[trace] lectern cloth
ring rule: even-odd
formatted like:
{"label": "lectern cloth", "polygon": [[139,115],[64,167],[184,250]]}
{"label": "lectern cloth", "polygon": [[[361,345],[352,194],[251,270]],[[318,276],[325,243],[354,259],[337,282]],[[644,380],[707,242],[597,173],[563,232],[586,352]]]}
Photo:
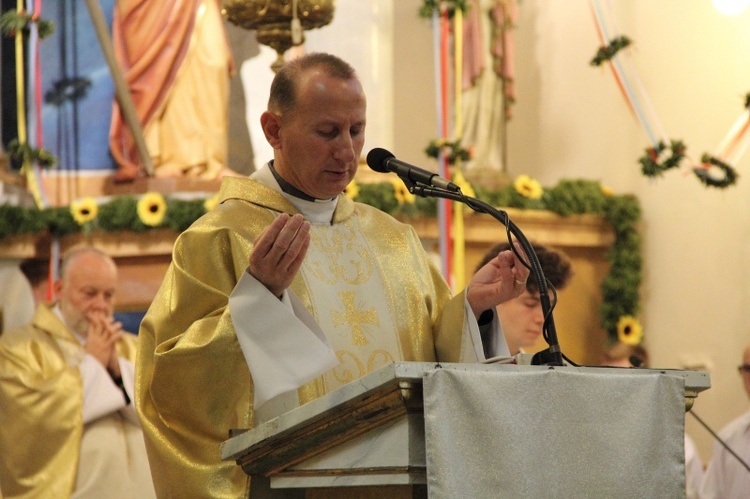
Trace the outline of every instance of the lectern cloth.
{"label": "lectern cloth", "polygon": [[526,372],[469,372],[439,369],[426,375],[424,382],[424,410],[426,439],[428,492],[431,499],[469,497],[477,499],[534,497],[555,498],[582,498],[685,497],[684,440],[684,381],[681,377],[657,374],[609,374],[570,372],[563,368]]}

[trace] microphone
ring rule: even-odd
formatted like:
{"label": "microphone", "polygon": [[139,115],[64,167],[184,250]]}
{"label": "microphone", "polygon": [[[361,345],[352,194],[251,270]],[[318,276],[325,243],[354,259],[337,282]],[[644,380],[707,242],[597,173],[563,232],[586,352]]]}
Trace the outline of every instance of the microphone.
{"label": "microphone", "polygon": [[383,173],[392,172],[396,173],[399,177],[411,184],[418,183],[454,192],[460,192],[460,188],[455,184],[441,177],[436,173],[411,165],[395,158],[393,154],[382,148],[374,148],[367,154],[367,164],[374,170]]}

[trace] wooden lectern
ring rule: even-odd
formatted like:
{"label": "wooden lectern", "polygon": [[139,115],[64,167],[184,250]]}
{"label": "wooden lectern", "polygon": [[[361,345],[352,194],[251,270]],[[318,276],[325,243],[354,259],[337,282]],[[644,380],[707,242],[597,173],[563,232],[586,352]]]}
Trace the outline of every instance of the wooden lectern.
{"label": "wooden lectern", "polygon": [[[710,387],[708,373],[696,371],[565,366],[561,367],[522,365],[518,363],[490,364],[443,364],[399,361],[386,366],[331,393],[230,438],[221,445],[222,460],[233,460],[258,482],[270,483],[270,497],[427,497],[450,497],[454,486],[463,491],[478,485],[492,489],[487,497],[506,497],[559,487],[587,498],[581,487],[594,492],[623,491],[623,497],[630,493],[627,483],[660,491],[661,497],[684,495],[684,414],[700,392]],[[658,473],[644,456],[656,456],[658,466],[665,465]],[[643,381],[668,381],[656,390]],[[643,481],[643,475],[661,476],[658,482]],[[672,408],[659,408],[660,402],[672,398]],[[540,481],[518,479],[540,475]],[[572,482],[560,485],[543,480]],[[475,490],[464,497],[483,495]],[[457,392],[440,392],[452,386]],[[265,496],[253,490],[253,498]]]}

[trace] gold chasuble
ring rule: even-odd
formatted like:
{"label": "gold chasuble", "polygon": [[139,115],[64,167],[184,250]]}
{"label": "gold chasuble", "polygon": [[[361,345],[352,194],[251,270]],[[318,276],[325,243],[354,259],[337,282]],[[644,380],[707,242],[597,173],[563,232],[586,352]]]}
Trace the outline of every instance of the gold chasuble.
{"label": "gold chasuble", "polygon": [[[162,285],[141,326],[136,382],[137,409],[140,415],[157,494],[191,497],[247,497],[250,480],[236,463],[220,461],[220,444],[229,438],[229,430],[254,426],[253,381],[236,334],[264,323],[283,324],[270,308],[260,313],[256,320],[234,326],[228,301],[240,278],[245,274],[253,241],[282,211],[293,215],[299,211],[276,190],[248,178],[223,178],[219,205],[179,236],[174,246],[173,260]],[[463,293],[451,299],[450,290],[422,246],[413,228],[370,206],[354,202],[341,195],[330,224],[312,224],[310,248],[290,290],[322,329],[340,364],[296,390],[301,405],[393,361],[431,361],[458,362],[462,357],[462,329],[465,317]],[[289,342],[278,325],[259,332],[279,343]],[[280,307],[276,298],[270,302]]]}
{"label": "gold chasuble", "polygon": [[[6,497],[53,498],[78,497],[74,490],[86,497],[148,497],[154,494],[148,474],[138,475],[146,471],[141,432],[135,421],[129,422],[117,411],[83,424],[83,391],[82,378],[78,366],[85,354],[83,346],[47,304],[38,306],[31,324],[0,335],[0,485]],[[125,333],[117,345],[118,356],[135,363],[136,336]],[[140,482],[133,482],[136,477],[146,478]]]}

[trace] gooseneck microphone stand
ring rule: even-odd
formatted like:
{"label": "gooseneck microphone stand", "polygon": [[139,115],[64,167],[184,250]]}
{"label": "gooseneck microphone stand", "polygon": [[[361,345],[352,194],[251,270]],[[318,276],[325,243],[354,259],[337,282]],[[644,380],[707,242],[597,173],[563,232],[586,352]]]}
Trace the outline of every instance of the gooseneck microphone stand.
{"label": "gooseneck microphone stand", "polygon": [[563,366],[563,357],[558,341],[552,312],[554,308],[550,301],[548,284],[537,256],[531,244],[523,233],[510,219],[505,211],[499,210],[480,200],[463,194],[460,190],[456,192],[429,186],[401,177],[411,193],[423,197],[442,198],[460,202],[465,204],[477,212],[488,214],[500,222],[505,226],[509,242],[512,242],[511,234],[520,244],[528,258],[528,263],[517,251],[512,243],[511,248],[521,263],[529,269],[539,292],[541,304],[544,316],[543,335],[549,347],[533,355],[532,361],[533,365]]}

